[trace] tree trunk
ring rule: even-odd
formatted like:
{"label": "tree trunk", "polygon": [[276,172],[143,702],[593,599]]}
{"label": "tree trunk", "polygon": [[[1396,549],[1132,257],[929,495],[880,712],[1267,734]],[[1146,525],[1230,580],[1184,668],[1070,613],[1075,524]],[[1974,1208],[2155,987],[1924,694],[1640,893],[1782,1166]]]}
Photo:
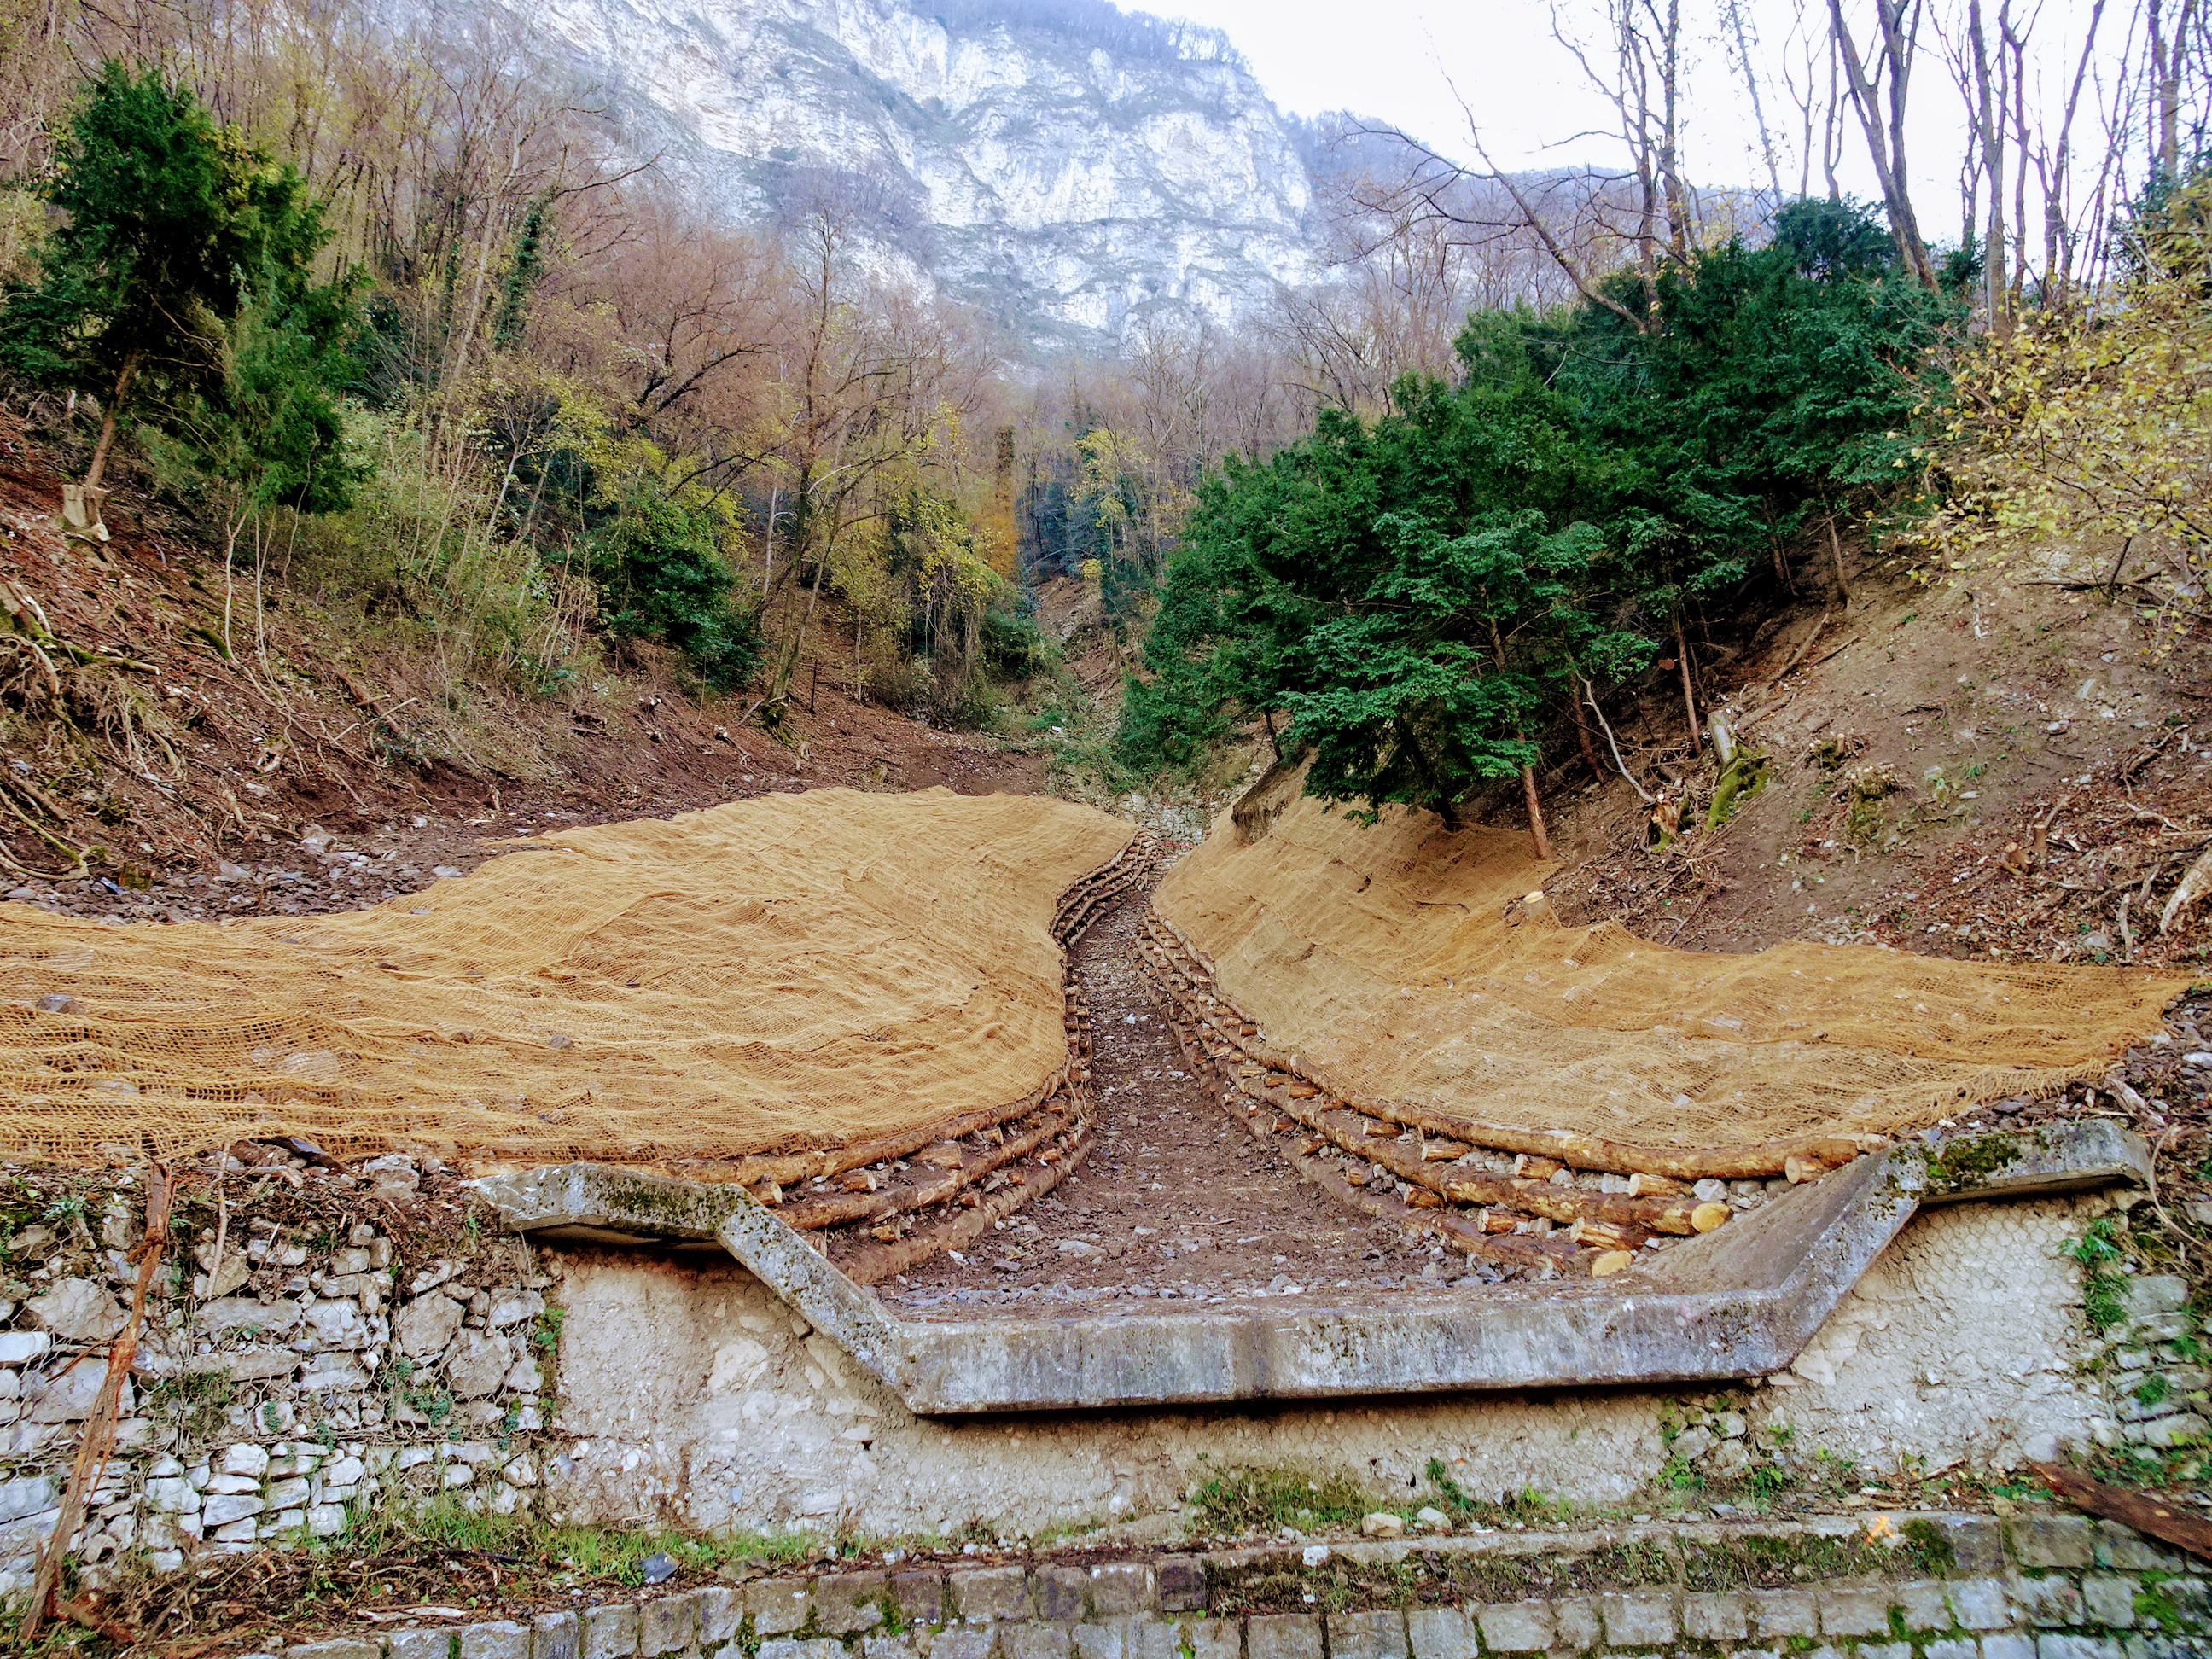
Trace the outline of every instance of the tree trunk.
{"label": "tree trunk", "polygon": [[1583,759],[1595,777],[1601,779],[1607,775],[1596,754],[1589,729],[1588,717],[1579,696],[1571,696],[1571,706],[1574,712],[1578,747]]}
{"label": "tree trunk", "polygon": [[84,483],[87,489],[96,489],[100,484],[118,428],[119,416],[138,362],[138,354],[133,353],[125,357],[119,370],[114,386],[104,409],[101,428]]}
{"label": "tree trunk", "polygon": [[1984,239],[1984,298],[1991,331],[2001,337],[2009,332],[2009,291],[2006,276],[2005,170],[2001,95],[1995,85],[1980,0],[1969,0],[1968,27],[1972,52],[1980,169],[1989,180],[1990,197]]}
{"label": "tree trunk", "polygon": [[1549,863],[1553,856],[1541,806],[1533,765],[1524,764],[1521,769],[1521,779],[1528,819],[1532,849],[1538,860]]}
{"label": "tree trunk", "polygon": [[1703,744],[1695,694],[1689,647],[1678,605],[1674,617],[1674,630],[1678,647],[1677,662],[1693,755],[1701,755]]}

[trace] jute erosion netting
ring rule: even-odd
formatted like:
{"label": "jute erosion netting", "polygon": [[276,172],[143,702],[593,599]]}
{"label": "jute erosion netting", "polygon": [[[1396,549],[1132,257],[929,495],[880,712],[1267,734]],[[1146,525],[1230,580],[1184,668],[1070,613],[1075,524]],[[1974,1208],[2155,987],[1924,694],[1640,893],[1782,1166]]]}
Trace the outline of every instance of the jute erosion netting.
{"label": "jute erosion netting", "polygon": [[820,791],[735,803],[680,817],[550,832],[425,891],[347,915],[118,927],[0,905],[0,1151],[74,1161],[129,1152],[177,1155],[249,1136],[301,1135],[340,1153],[413,1143],[507,1160],[732,1158],[922,1130],[968,1111],[1040,1098],[1068,1065],[1054,902],[1064,888],[1116,855],[1130,826],[1095,811],[1043,799]]}
{"label": "jute erosion netting", "polygon": [[1209,960],[1219,994],[1261,1026],[1266,1054],[1349,1101],[1397,1102],[1448,1117],[1668,1147],[1716,1147],[1813,1135],[1886,1135],[1929,1122],[1964,1105],[2102,1075],[2116,1054],[2151,1030],[2187,978],[2122,968],[2005,967],[1919,957],[1875,948],[1787,945],[1743,956],[1666,949],[1609,923],[1571,929],[1526,899],[1549,874],[1517,835],[1470,827],[1447,833],[1434,816],[1392,808],[1370,828],[1301,798],[1251,840],[1227,815],[1160,885],[1156,912]]}

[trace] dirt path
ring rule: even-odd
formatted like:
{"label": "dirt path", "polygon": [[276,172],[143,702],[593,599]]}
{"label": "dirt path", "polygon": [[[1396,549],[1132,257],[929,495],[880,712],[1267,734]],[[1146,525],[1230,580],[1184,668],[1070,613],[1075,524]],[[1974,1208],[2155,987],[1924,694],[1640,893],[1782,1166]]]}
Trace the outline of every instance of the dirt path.
{"label": "dirt path", "polygon": [[1298,1179],[1285,1161],[1233,1122],[1194,1078],[1130,949],[1136,921],[1152,900],[1152,883],[1127,893],[1078,941],[1073,964],[1093,1016],[1093,1080],[1103,1112],[1098,1142],[1088,1159],[1053,1193],[1010,1216],[960,1262],[941,1255],[878,1291],[902,1313],[966,1316],[983,1307],[1019,1311],[1101,1301],[1260,1299],[1351,1289],[1400,1290],[1439,1286],[1466,1273],[1464,1259],[1409,1242],[1395,1228],[1357,1216]]}

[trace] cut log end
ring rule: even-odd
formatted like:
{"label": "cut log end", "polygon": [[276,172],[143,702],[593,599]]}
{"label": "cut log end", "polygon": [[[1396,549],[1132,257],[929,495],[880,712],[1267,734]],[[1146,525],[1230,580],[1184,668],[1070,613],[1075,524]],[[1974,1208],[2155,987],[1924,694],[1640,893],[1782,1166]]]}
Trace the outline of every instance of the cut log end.
{"label": "cut log end", "polygon": [[1592,1261],[1589,1267],[1591,1277],[1608,1277],[1621,1272],[1632,1265],[1635,1259],[1633,1252],[1624,1249],[1614,1249],[1600,1252]]}
{"label": "cut log end", "polygon": [[1691,1223],[1696,1232],[1701,1234],[1716,1230],[1730,1219],[1731,1212],[1726,1205],[1716,1202],[1705,1202],[1696,1206],[1691,1212]]}

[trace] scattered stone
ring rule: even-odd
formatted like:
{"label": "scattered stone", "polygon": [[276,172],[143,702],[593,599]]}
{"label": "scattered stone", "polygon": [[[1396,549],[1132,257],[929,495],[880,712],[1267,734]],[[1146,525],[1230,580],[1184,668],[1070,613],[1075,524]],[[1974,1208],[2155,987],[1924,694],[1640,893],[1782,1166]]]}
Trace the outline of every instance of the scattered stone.
{"label": "scattered stone", "polygon": [[1403,1518],[1393,1513],[1376,1511],[1364,1516],[1359,1524],[1362,1536],[1371,1538],[1394,1538],[1402,1535],[1406,1528]]}
{"label": "scattered stone", "polygon": [[673,1577],[678,1570],[678,1565],[672,1556],[665,1552],[658,1552],[644,1559],[639,1565],[642,1582],[648,1585],[659,1584]]}

